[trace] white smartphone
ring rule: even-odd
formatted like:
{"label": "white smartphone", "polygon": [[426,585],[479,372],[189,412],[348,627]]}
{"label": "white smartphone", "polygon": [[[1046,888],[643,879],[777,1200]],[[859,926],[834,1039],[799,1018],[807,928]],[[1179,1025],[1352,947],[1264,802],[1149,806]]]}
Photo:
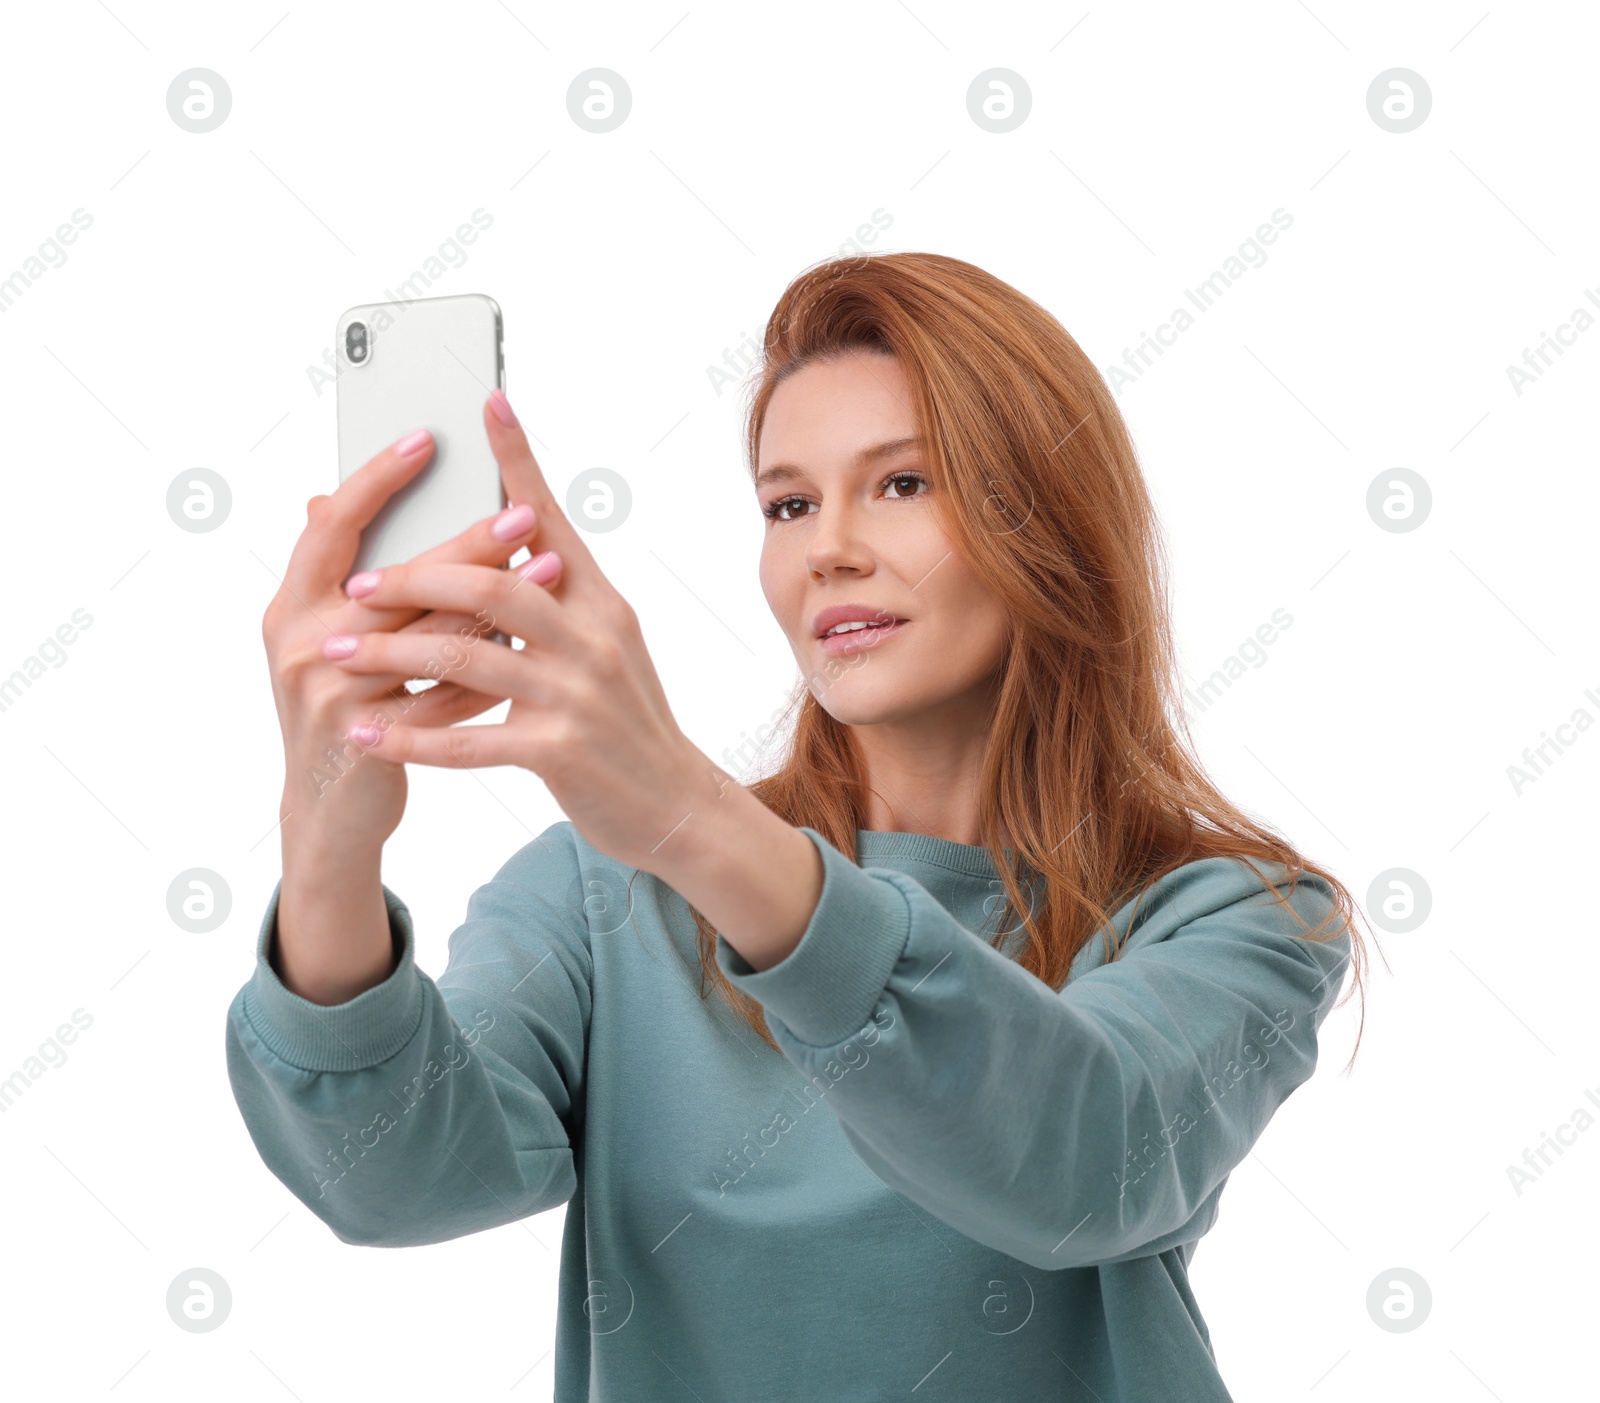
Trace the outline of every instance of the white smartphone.
{"label": "white smartphone", "polygon": [[387,446],[417,427],[430,429],[436,442],[432,461],[388,500],[364,531],[352,572],[402,563],[456,535],[508,505],[498,464],[490,448],[482,418],[484,400],[494,388],[504,389],[503,325],[498,303],[481,293],[352,306],[338,319],[336,383],[339,479],[343,481]]}

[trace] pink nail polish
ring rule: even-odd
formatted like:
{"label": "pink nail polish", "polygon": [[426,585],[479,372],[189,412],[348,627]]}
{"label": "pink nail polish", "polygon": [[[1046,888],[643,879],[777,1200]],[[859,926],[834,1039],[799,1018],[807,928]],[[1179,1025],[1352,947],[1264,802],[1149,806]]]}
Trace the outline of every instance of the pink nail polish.
{"label": "pink nail polish", "polygon": [[347,635],[334,635],[325,640],[322,646],[324,657],[331,659],[341,659],[350,657],[357,651],[359,637]]}
{"label": "pink nail polish", "polygon": [[365,749],[375,747],[381,738],[381,732],[376,726],[352,726],[348,733],[350,738]]}
{"label": "pink nail polish", "polygon": [[503,541],[509,541],[525,533],[533,525],[534,511],[529,504],[518,504],[501,513],[495,521],[491,529],[496,539]]}
{"label": "pink nail polish", "polygon": [[396,442],[394,449],[397,455],[401,457],[410,456],[418,452],[431,442],[432,434],[425,428],[416,430]]}
{"label": "pink nail polish", "polygon": [[497,387],[489,394],[489,401],[491,409],[497,419],[506,427],[513,427],[517,425],[518,420],[503,391]]}
{"label": "pink nail polish", "polygon": [[370,594],[378,587],[382,573],[378,571],[367,571],[355,574],[347,580],[345,588],[348,598],[359,598]]}
{"label": "pink nail polish", "polygon": [[559,574],[561,566],[560,558],[556,553],[548,551],[540,554],[518,568],[517,572],[520,577],[538,584],[547,584]]}

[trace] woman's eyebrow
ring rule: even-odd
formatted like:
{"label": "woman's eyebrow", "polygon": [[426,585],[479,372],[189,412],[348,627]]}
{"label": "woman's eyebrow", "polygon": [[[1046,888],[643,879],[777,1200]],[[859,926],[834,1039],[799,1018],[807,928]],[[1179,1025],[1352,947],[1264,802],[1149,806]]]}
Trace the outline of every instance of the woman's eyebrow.
{"label": "woman's eyebrow", "polygon": [[[922,440],[916,436],[904,436],[874,444],[858,452],[853,459],[853,466],[860,467],[901,453],[910,448],[920,447]],[[757,490],[770,483],[787,481],[806,476],[803,470],[791,464],[776,464],[763,469],[756,477],[753,485]]]}

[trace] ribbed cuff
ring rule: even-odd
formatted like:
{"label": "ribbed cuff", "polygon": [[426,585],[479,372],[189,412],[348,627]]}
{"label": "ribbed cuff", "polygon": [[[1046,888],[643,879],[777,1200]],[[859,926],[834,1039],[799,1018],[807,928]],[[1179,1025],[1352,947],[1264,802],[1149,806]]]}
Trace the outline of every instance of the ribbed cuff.
{"label": "ribbed cuff", "polygon": [[397,966],[383,982],[338,1005],[318,1005],[287,989],[268,961],[267,952],[276,932],[276,921],[282,884],[281,877],[271,897],[258,937],[255,970],[244,990],[243,1008],[246,1018],[267,1048],[286,1063],[307,1071],[355,1071],[375,1066],[396,1054],[414,1035],[422,1014],[423,983],[414,963],[414,933],[408,908],[386,885],[382,887],[392,935],[401,952]]}
{"label": "ribbed cuff", "polygon": [[897,885],[869,874],[810,827],[800,827],[822,854],[824,881],[819,903],[798,945],[784,960],[759,973],[718,933],[715,958],[732,985],[758,1000],[767,1012],[781,1021],[798,1041],[817,1047],[830,1047],[853,1037],[870,1021],[892,971],[904,951],[910,932],[910,907]]}

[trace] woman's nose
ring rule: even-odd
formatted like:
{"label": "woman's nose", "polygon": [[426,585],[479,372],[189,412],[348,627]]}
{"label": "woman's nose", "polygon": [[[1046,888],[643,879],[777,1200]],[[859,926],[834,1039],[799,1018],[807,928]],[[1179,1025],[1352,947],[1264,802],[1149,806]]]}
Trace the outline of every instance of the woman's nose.
{"label": "woman's nose", "polygon": [[812,569],[821,573],[844,567],[860,570],[870,564],[870,550],[862,529],[862,523],[849,511],[825,505],[819,512],[807,548],[807,562]]}

